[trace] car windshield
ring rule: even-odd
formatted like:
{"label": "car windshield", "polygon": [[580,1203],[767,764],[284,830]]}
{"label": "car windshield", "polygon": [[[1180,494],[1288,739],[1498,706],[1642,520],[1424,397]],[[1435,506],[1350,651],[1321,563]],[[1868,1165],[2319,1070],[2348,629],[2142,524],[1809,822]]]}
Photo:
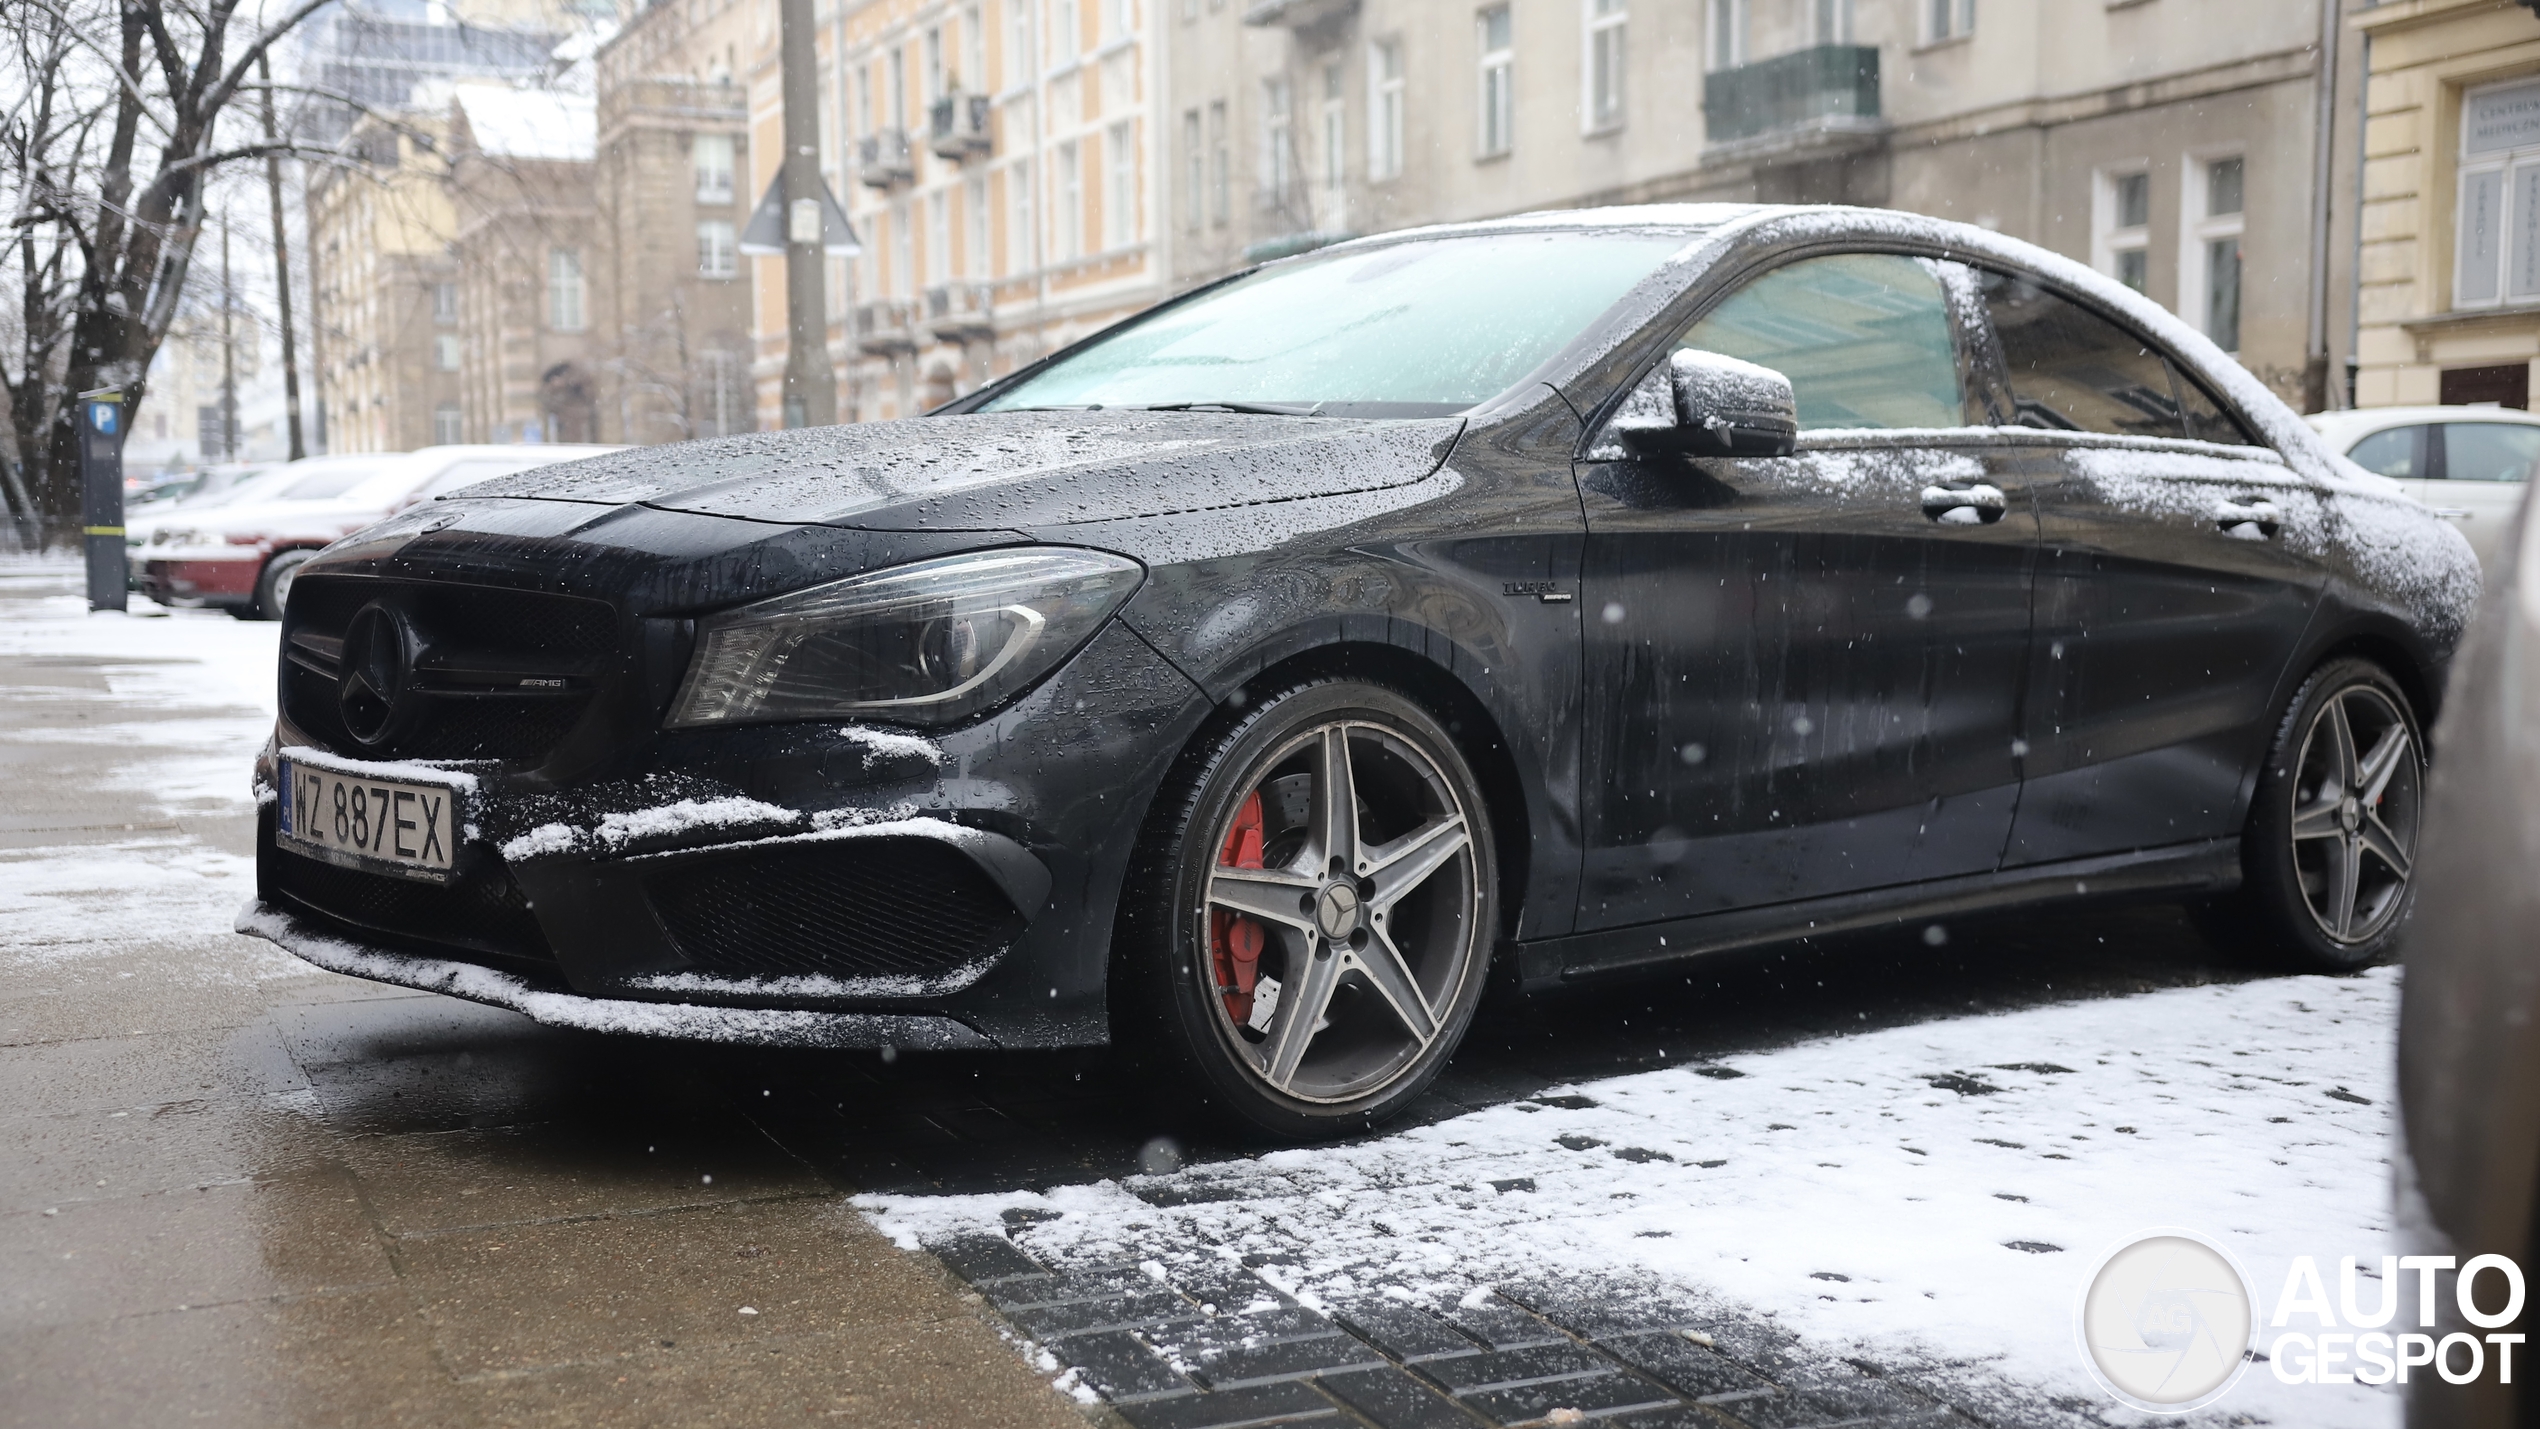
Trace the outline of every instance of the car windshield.
{"label": "car windshield", "polygon": [[1417,240],[1300,259],[1256,271],[1100,339],[982,404],[983,411],[1095,407],[1256,407],[1281,412],[1374,416],[1446,415],[1473,407],[1504,391],[1552,356],[1688,241],[1683,235],[1562,231]]}

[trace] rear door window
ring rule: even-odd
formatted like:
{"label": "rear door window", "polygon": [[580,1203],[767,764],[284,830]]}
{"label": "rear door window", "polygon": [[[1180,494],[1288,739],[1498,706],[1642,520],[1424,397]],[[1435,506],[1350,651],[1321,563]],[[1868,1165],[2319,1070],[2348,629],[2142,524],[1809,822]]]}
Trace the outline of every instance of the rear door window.
{"label": "rear door window", "polygon": [[2021,276],[1986,271],[1982,276],[1987,309],[1998,341],[2012,391],[2017,424],[2042,429],[2167,438],[2191,435],[2165,356],[2136,335]]}
{"label": "rear door window", "polygon": [[1782,372],[1794,386],[1801,430],[1944,428],[1965,425],[1965,400],[1947,302],[1935,263],[1891,254],[1840,254],[1792,262],[1747,282],[1689,330],[1677,346],[1724,354]]}
{"label": "rear door window", "polygon": [[2500,423],[2463,422],[2443,424],[2445,459],[2440,475],[2452,480],[2517,483],[2528,482],[2535,462],[2540,462],[2540,426]]}
{"label": "rear door window", "polygon": [[2347,452],[2348,459],[2370,472],[2386,477],[2401,480],[2420,479],[2426,475],[2428,426],[2417,425],[2388,429],[2366,437]]}

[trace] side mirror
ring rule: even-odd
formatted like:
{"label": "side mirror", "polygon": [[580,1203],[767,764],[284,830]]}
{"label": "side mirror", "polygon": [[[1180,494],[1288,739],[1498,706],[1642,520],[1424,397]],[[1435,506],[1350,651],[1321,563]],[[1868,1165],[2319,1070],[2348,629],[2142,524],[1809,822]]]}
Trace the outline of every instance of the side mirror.
{"label": "side mirror", "polygon": [[1795,393],[1788,379],[1778,371],[1716,353],[1686,349],[1675,351],[1628,399],[1609,424],[1609,430],[1637,450],[1678,452],[1701,457],[1773,457],[1793,454],[1798,430]]}

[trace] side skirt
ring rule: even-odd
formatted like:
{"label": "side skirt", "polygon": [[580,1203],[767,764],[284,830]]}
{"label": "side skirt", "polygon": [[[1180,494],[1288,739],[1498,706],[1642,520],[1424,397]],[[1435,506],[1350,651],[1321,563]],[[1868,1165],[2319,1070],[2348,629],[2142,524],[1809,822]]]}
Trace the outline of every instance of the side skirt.
{"label": "side skirt", "polygon": [[2241,883],[2240,838],[2230,837],[1992,872],[1521,943],[1503,943],[1500,954],[1515,957],[1523,987],[1530,989],[1712,953],[1779,942],[2074,900],[2228,892]]}

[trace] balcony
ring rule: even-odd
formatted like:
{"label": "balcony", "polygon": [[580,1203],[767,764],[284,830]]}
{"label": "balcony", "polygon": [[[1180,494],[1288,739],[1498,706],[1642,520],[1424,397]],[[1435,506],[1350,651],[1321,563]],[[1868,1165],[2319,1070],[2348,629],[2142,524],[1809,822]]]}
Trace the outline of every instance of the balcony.
{"label": "balcony", "polygon": [[994,336],[992,285],[984,283],[959,283],[931,287],[925,294],[927,328],[935,341],[958,344],[988,340]]}
{"label": "balcony", "polygon": [[909,135],[903,129],[889,128],[880,130],[859,140],[859,180],[869,187],[885,190],[913,182],[915,175]]}
{"label": "balcony", "polygon": [[1707,75],[1702,102],[1709,146],[1774,147],[1777,141],[1795,143],[1822,136],[1866,135],[1884,132],[1879,91],[1879,50],[1876,46],[1820,45]]}
{"label": "balcony", "polygon": [[855,333],[857,349],[869,355],[891,358],[913,353],[919,345],[915,304],[898,300],[883,300],[860,304],[856,311]]}
{"label": "balcony", "polygon": [[990,99],[984,95],[965,95],[956,93],[934,101],[930,111],[929,149],[937,156],[955,162],[988,154],[992,147],[990,124]]}

